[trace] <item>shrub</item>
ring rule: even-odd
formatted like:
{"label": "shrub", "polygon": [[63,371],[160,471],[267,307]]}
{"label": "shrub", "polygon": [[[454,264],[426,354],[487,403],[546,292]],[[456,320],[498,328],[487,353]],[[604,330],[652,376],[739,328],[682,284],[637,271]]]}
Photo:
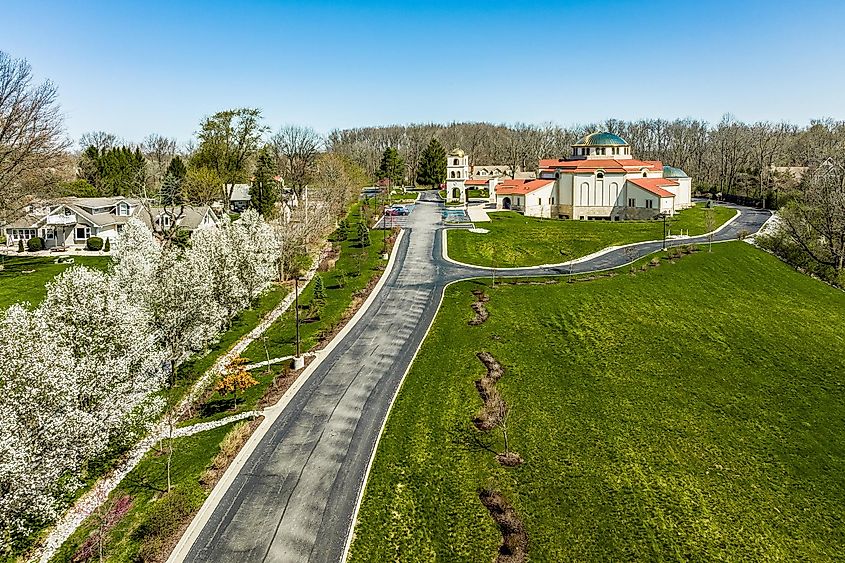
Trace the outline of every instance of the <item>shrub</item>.
{"label": "shrub", "polygon": [[318,273],[315,277],[315,283],[313,296],[314,300],[320,303],[324,303],[327,299],[327,295],[324,282],[321,276]]}
{"label": "shrub", "polygon": [[44,247],[42,239],[39,237],[33,237],[27,241],[27,249],[32,252],[43,250]]}
{"label": "shrub", "polygon": [[86,249],[92,251],[99,251],[103,249],[103,239],[99,237],[94,236],[87,238],[86,245]]}
{"label": "shrub", "polygon": [[6,244],[7,240],[6,236],[1,233],[0,234],[0,245]]}
{"label": "shrub", "polygon": [[371,245],[371,240],[369,230],[363,222],[358,224],[357,236],[360,247],[367,247]]}
{"label": "shrub", "polygon": [[110,240],[108,237],[106,240],[105,238],[105,243],[103,249],[107,253],[111,251],[111,247]]}
{"label": "shrub", "polygon": [[18,245],[18,252],[24,252],[25,248],[24,249],[24,244],[23,240],[19,240]]}

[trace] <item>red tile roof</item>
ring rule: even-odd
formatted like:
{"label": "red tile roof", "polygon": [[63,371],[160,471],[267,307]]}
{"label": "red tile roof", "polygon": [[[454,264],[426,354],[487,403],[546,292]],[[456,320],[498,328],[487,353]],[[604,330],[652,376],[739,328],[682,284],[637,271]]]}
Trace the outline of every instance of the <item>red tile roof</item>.
{"label": "red tile roof", "polygon": [[534,180],[524,179],[510,179],[503,182],[498,185],[495,190],[497,195],[523,195],[545,187],[555,182],[550,179],[538,179]]}
{"label": "red tile roof", "polygon": [[672,179],[656,178],[633,178],[626,180],[629,182],[649,192],[662,198],[667,197],[674,197],[674,194],[662,188],[662,186],[677,186],[680,184]]}
{"label": "red tile roof", "polygon": [[471,179],[465,181],[465,185],[470,186],[487,186],[488,182],[488,180],[480,179]]}
{"label": "red tile roof", "polygon": [[622,173],[635,171],[645,168],[654,171],[662,171],[663,167],[662,162],[658,161],[643,161],[635,159],[543,159],[539,161],[539,169],[551,169],[565,173],[590,172],[594,171],[598,169],[602,169],[606,172],[615,172]]}

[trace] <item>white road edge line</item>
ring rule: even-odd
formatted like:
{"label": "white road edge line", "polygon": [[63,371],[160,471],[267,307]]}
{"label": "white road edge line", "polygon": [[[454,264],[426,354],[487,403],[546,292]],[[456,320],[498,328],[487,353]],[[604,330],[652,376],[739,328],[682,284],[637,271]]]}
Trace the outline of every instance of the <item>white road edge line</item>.
{"label": "white road edge line", "polygon": [[[485,266],[463,263],[449,257],[447,251],[447,232],[452,229],[444,228],[442,231],[442,256],[444,260],[462,267],[466,267],[476,269],[503,271],[531,270],[533,269],[540,270],[548,268],[561,268],[598,258],[606,254],[619,249],[651,243],[662,242],[662,239],[642,241],[623,245],[606,247],[596,252],[566,262],[533,266],[517,267],[508,267],[494,268],[489,266]],[[742,213],[741,209],[736,209],[736,214],[712,232],[694,236],[688,238],[696,238],[711,235],[716,235],[740,217]],[[683,240],[681,239],[666,239],[669,240]]]}
{"label": "white road edge line", "polygon": [[325,348],[317,352],[315,358],[274,406],[265,409],[264,414],[265,418],[236,456],[215,486],[167,559],[167,563],[179,563],[184,561],[203,528],[208,522],[215,509],[256,447],[272,425],[296,393],[307,381],[324,359],[354,327],[364,315],[378,295],[392,271],[405,230],[401,230],[393,246],[393,250],[384,271],[368,297],[353,317]]}

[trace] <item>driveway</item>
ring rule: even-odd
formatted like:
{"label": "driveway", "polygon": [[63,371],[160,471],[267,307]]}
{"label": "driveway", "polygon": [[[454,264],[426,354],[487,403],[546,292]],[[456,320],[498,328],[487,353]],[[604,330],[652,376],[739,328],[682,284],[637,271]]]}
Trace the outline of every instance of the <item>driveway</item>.
{"label": "driveway", "polygon": [[[440,217],[441,201],[435,192],[426,192],[405,222],[406,231],[398,248],[395,264],[380,292],[355,326],[323,360],[274,421],[196,535],[184,538],[170,560],[198,562],[336,562],[342,560],[358,499],[380,430],[402,379],[435,316],[445,285],[459,279],[491,275],[486,270],[451,263],[443,259]],[[636,244],[633,251],[618,250],[572,266],[573,274],[625,265],[633,257],[660,250],[661,242]],[[743,209],[743,215],[717,235],[713,240],[733,240],[742,229],[754,234],[769,216],[769,212]],[[571,273],[569,268],[540,268],[500,271],[499,276],[558,275]],[[670,243],[706,242],[705,236]]]}

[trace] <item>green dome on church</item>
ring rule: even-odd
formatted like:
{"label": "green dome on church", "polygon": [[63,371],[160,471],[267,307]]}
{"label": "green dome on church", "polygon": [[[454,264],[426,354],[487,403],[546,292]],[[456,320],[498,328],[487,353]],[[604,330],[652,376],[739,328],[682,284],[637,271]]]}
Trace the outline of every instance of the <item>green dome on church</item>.
{"label": "green dome on church", "polygon": [[627,146],[628,144],[624,139],[612,133],[606,131],[604,132],[595,132],[586,136],[580,141],[572,146]]}
{"label": "green dome on church", "polygon": [[689,177],[683,170],[679,168],[666,165],[663,168],[663,178],[684,178]]}

